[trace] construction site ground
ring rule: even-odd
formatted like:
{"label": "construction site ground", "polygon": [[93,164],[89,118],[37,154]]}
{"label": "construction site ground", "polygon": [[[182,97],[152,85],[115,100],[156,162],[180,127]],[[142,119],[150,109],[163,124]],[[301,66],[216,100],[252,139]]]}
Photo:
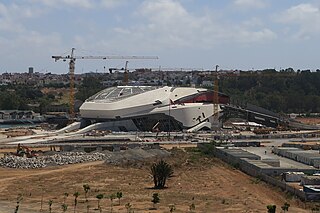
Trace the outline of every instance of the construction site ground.
{"label": "construction site ground", "polygon": [[308,124],[315,125],[319,125],[320,123],[320,118],[318,117],[310,118],[298,117],[295,119],[303,123]]}
{"label": "construction site ground", "polygon": [[[153,190],[153,181],[148,171],[150,166],[155,160],[149,160],[145,162],[139,162],[118,166],[107,164],[101,161],[63,166],[57,166],[40,169],[27,170],[0,168],[0,213],[13,212],[16,206],[16,199],[19,193],[24,196],[18,212],[27,213],[39,212],[41,208],[41,200],[43,200],[43,212],[48,212],[48,201],[53,200],[52,212],[62,212],[61,205],[63,204],[64,192],[69,194],[65,201],[68,206],[67,212],[74,212],[73,206],[74,200],[73,193],[80,192],[79,200],[76,212],[87,212],[83,184],[89,184],[91,190],[88,195],[90,208],[90,212],[98,212],[96,195],[101,194],[109,195],[120,191],[124,194],[119,206],[117,199],[113,200],[113,212],[127,212],[125,204],[130,203],[134,212],[169,212],[169,205],[174,203],[177,212],[188,212],[191,204],[195,204],[195,212],[266,212],[268,204],[276,204],[279,212],[282,205],[286,202],[290,203],[289,212],[310,212],[303,202],[263,182],[251,177],[215,158],[207,157],[197,152],[185,152],[181,150],[175,149],[167,160],[174,168],[174,176],[167,182],[168,188],[161,190]],[[108,198],[101,200],[102,212],[111,212],[111,200]],[[159,193],[160,202],[157,206],[157,210],[152,210],[152,193]]]}

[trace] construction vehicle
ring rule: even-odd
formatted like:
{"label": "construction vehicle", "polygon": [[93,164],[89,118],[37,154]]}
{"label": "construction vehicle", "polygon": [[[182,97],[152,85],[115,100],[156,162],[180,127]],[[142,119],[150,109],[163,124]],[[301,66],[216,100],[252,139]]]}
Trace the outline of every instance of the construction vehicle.
{"label": "construction vehicle", "polygon": [[35,153],[35,151],[34,150],[30,150],[27,146],[24,146],[19,143],[17,147],[16,153],[11,153],[14,154],[16,156],[21,157],[25,157],[30,158],[39,156]]}
{"label": "construction vehicle", "polygon": [[[74,81],[75,67],[75,63],[76,59],[99,59],[104,60],[123,59],[158,59],[158,57],[156,56],[75,56],[74,54],[75,48],[72,48],[71,53],[70,55],[64,56],[52,56],[52,57],[55,61],[62,60],[64,61],[69,60],[69,73],[70,83],[69,106],[70,119],[71,123],[73,121],[75,117],[74,108],[74,101],[75,103],[74,96],[74,85],[75,85]],[[126,67],[127,65],[128,61],[127,63],[126,61]]]}

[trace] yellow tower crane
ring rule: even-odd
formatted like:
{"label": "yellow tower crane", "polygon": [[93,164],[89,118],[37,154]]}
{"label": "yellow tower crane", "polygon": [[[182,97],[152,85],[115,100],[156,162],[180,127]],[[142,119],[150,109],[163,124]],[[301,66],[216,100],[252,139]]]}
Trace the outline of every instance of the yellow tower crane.
{"label": "yellow tower crane", "polygon": [[218,69],[219,65],[216,65],[215,68],[215,72],[213,72],[213,80],[214,84],[213,93],[213,116],[212,127],[214,127],[214,123],[216,120],[219,124],[219,96],[218,91],[219,93],[219,87],[218,83],[219,83]]}
{"label": "yellow tower crane", "polygon": [[[75,70],[75,63],[76,59],[99,59],[104,60],[123,59],[121,60],[128,59],[158,59],[158,57],[156,56],[75,56],[74,54],[75,48],[72,48],[71,53],[70,55],[64,56],[52,56],[52,57],[55,61],[62,60],[64,61],[69,60],[69,70],[70,88],[69,101],[70,107],[69,112],[70,110],[70,120],[72,120],[75,118],[74,107],[74,90],[75,80],[74,76]],[[127,61],[126,64],[128,63]]]}

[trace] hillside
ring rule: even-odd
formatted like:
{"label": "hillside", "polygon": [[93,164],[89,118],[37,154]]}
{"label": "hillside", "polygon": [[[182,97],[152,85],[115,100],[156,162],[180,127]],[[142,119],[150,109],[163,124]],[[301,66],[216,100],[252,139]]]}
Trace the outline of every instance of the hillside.
{"label": "hillside", "polygon": [[[23,194],[24,198],[21,204],[21,212],[28,213],[39,211],[40,207],[41,196],[43,195],[43,209],[48,210],[48,200],[53,199],[52,212],[61,212],[61,206],[64,192],[70,193],[65,202],[70,206],[67,212],[73,212],[73,192],[80,192],[78,208],[79,212],[85,212],[85,200],[82,185],[89,184],[91,188],[89,195],[89,202],[91,210],[97,207],[96,195],[102,193],[109,195],[118,191],[123,191],[121,206],[117,205],[118,200],[113,200],[115,212],[126,212],[125,204],[130,202],[135,212],[169,212],[169,204],[175,204],[176,212],[188,212],[191,204],[195,204],[196,212],[266,212],[266,204],[276,204],[278,209],[286,201],[290,203],[290,212],[310,212],[303,209],[304,205],[299,201],[284,193],[237,170],[214,158],[207,158],[194,153],[190,154],[180,151],[174,151],[174,155],[167,160],[174,166],[175,176],[168,181],[168,188],[163,190],[152,190],[152,180],[148,173],[150,162],[138,163],[131,165],[114,166],[98,162],[42,169],[28,170],[20,170],[0,168],[0,212],[13,211],[16,205],[15,201],[18,193]],[[152,207],[151,198],[154,192],[159,193],[160,199],[157,210],[148,210]],[[110,211],[111,199],[104,199],[100,202],[104,210]]]}

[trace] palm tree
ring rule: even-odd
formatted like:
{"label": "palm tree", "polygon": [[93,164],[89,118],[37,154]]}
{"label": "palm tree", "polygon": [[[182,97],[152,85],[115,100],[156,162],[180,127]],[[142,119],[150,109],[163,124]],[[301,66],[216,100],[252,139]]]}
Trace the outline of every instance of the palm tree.
{"label": "palm tree", "polygon": [[113,201],[116,197],[116,195],[115,194],[111,194],[109,198],[110,198],[111,202],[111,210],[110,208],[111,213],[113,212]]}
{"label": "palm tree", "polygon": [[190,212],[194,212],[195,208],[196,208],[194,203],[192,203],[189,207]]}
{"label": "palm tree", "polygon": [[53,200],[49,200],[48,202],[49,208],[49,213],[51,213],[52,212],[52,208]]}
{"label": "palm tree", "polygon": [[90,190],[90,186],[88,184],[84,184],[83,187],[83,188],[85,192],[85,196],[86,202],[88,202],[87,195]]}
{"label": "palm tree", "polygon": [[159,194],[158,193],[154,193],[152,196],[152,200],[151,201],[153,204],[153,209],[156,209],[156,204],[160,202]]}
{"label": "palm tree", "polygon": [[131,211],[131,207],[132,207],[131,203],[127,203],[126,205],[125,203],[126,210],[127,208],[127,213],[130,213]]}
{"label": "palm tree", "polygon": [[64,203],[61,205],[61,207],[64,213],[65,212],[66,212],[68,208],[68,205]]}
{"label": "palm tree", "polygon": [[98,210],[100,210],[101,212],[100,200],[104,198],[104,194],[99,194],[97,195],[96,196],[97,200],[98,198]]}
{"label": "palm tree", "polygon": [[76,212],[76,208],[77,206],[78,200],[77,200],[80,194],[79,192],[76,192],[72,195],[75,197],[74,200],[74,213]]}
{"label": "palm tree", "polygon": [[120,200],[123,196],[123,193],[121,192],[117,192],[116,195],[117,199],[118,197],[119,204],[120,206]]}
{"label": "palm tree", "polygon": [[276,205],[268,205],[267,208],[268,209],[268,213],[275,213],[276,211]]}
{"label": "palm tree", "polygon": [[85,192],[85,196],[87,207],[87,213],[89,212],[89,209],[90,207],[88,203],[88,197],[87,196],[90,190],[90,186],[88,184],[84,184],[83,187],[83,188]]}
{"label": "palm tree", "polygon": [[66,192],[64,193],[64,197],[63,204],[67,203],[66,202],[66,198],[70,195]]}
{"label": "palm tree", "polygon": [[174,204],[170,204],[172,205],[169,205],[169,209],[170,213],[174,212],[176,209],[176,208]]}
{"label": "palm tree", "polygon": [[171,165],[162,160],[161,160],[158,162],[153,164],[150,169],[150,173],[153,178],[154,184],[154,188],[158,189],[162,189],[165,187],[166,181],[169,178],[173,176],[173,170]]}
{"label": "palm tree", "polygon": [[288,210],[290,206],[290,204],[286,202],[285,202],[283,206],[281,206],[281,208],[283,211],[284,212],[288,211]]}

